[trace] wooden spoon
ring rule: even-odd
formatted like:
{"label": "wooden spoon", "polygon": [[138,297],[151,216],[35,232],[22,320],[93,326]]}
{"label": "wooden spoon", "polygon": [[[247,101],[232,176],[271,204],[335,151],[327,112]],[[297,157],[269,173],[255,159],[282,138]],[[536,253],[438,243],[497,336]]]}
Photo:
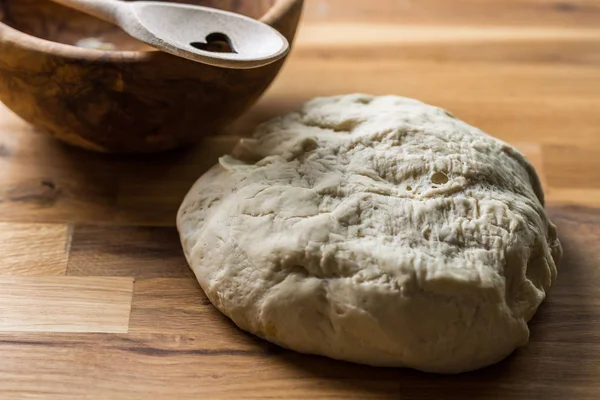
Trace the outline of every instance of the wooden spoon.
{"label": "wooden spoon", "polygon": [[289,44],[283,35],[268,25],[256,20],[239,14],[206,7],[175,3],[142,1],[127,2],[118,0],[51,0],[58,3],[94,16],[119,26],[131,36],[162,51],[198,62],[220,67],[240,69],[255,68],[275,62],[285,56],[289,50]]}

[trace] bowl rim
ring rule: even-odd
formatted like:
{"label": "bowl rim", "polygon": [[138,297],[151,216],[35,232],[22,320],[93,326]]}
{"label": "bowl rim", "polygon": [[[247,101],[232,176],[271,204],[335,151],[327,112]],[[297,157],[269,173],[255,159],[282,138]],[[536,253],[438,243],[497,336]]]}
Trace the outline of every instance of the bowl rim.
{"label": "bowl rim", "polygon": [[[37,37],[11,27],[0,20],[0,42],[7,42],[37,53],[42,53],[74,59],[82,60],[125,63],[145,61],[149,59],[154,54],[160,53],[160,50],[131,51],[108,51],[97,49],[84,48]],[[296,5],[303,2],[303,0],[276,0],[274,4],[258,20],[271,26],[277,22],[279,18]]]}

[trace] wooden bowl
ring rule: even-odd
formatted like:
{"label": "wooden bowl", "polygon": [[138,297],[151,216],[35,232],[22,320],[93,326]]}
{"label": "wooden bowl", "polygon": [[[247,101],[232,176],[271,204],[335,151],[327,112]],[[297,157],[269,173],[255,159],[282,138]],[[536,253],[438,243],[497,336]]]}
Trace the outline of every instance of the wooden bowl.
{"label": "wooden bowl", "polygon": [[[224,69],[196,63],[154,50],[130,37],[112,25],[45,0],[0,0],[0,100],[15,113],[42,131],[70,144],[94,151],[117,153],[144,153],[164,151],[193,143],[205,135],[216,134],[256,102],[276,76],[285,59],[264,67],[246,70]],[[209,6],[234,11],[261,20],[281,32],[292,45],[304,0],[184,0],[179,2]],[[82,47],[91,37],[115,48],[109,50]]]}

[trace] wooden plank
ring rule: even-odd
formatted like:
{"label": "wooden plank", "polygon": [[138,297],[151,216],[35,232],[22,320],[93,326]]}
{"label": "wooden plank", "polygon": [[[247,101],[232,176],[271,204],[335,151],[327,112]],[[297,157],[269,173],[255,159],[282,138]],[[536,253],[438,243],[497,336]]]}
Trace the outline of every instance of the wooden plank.
{"label": "wooden plank", "polygon": [[388,24],[357,22],[328,22],[319,24],[306,24],[299,31],[297,49],[308,47],[315,49],[337,47],[360,49],[371,47],[382,47],[397,44],[410,45],[445,44],[461,45],[475,42],[492,44],[500,42],[514,44],[521,42],[554,42],[559,44],[563,43],[600,41],[600,29],[578,28],[535,27],[527,26],[522,27],[506,26],[497,27],[483,26],[423,26],[392,23]]}
{"label": "wooden plank", "polygon": [[600,148],[595,144],[583,146],[576,141],[568,144],[544,144],[543,149],[543,163],[548,185],[547,195],[548,201],[558,204],[577,205],[600,208],[600,183],[597,178],[600,167]]}
{"label": "wooden plank", "polygon": [[386,0],[369,1],[358,0],[306,0],[304,15],[304,23],[350,21],[389,23],[399,24],[443,25],[530,26],[590,27],[597,28],[600,17],[600,5],[597,0],[566,0],[562,1],[544,0],[423,0],[416,1]]}
{"label": "wooden plank", "polygon": [[189,267],[182,252],[178,234],[175,228],[143,227],[82,226],[75,226],[73,234],[67,274],[81,276],[128,276],[138,278],[167,277],[193,277],[193,273]]}
{"label": "wooden plank", "polygon": [[[52,335],[44,334],[35,336],[0,334],[0,352],[6,356],[0,364],[0,376],[8,378],[0,380],[0,393],[30,393],[49,398],[81,398],[93,393],[95,398],[116,398],[139,399],[151,397],[155,399],[194,399],[201,398],[256,399],[271,398],[304,399],[358,398],[365,399],[462,399],[466,398],[489,399],[506,398],[523,399],[540,398],[561,400],[566,398],[595,399],[599,387],[600,349],[597,344],[575,343],[534,343],[518,351],[504,362],[483,370],[455,376],[436,376],[403,369],[374,368],[303,355],[273,347],[259,347],[245,350],[224,348],[219,351],[210,351],[192,337],[179,335]],[[577,358],[577,364],[572,363],[573,356]],[[30,377],[36,377],[34,386]]]}
{"label": "wooden plank", "polygon": [[22,277],[0,276],[0,332],[108,332],[123,333],[127,332],[132,296],[133,278],[101,277]]}
{"label": "wooden plank", "polygon": [[471,62],[529,64],[534,63],[546,65],[561,64],[600,66],[600,40],[582,40],[562,41],[523,39],[516,41],[464,41],[460,43],[432,41],[427,43],[414,43],[400,38],[395,42],[365,44],[361,46],[338,46],[334,44],[327,46],[308,46],[301,42],[293,50],[293,56],[305,59],[319,59],[323,60],[342,59],[352,61],[370,58],[393,60],[400,62],[434,60],[445,63],[454,62]]}
{"label": "wooden plank", "polygon": [[560,189],[583,189],[600,191],[600,166],[599,149],[594,147],[586,146],[578,146],[570,144],[564,144],[560,145],[545,145],[543,150],[544,156],[544,162],[547,172],[547,177],[549,185],[553,188]]}
{"label": "wooden plank", "polygon": [[[388,380],[369,377],[350,377],[354,374],[343,368],[332,376],[319,376],[318,371],[311,371],[311,361],[320,360],[304,357],[272,347],[257,346],[253,349],[231,349],[209,350],[193,337],[178,335],[127,336],[111,335],[53,335],[19,336],[0,334],[0,352],[7,355],[7,361],[0,366],[0,376],[11,377],[0,381],[0,392],[6,393],[27,391],[42,394],[46,398],[76,398],[94,393],[98,397],[137,399],[148,398],[148,392],[156,399],[236,398],[329,398],[350,395],[359,385],[374,390],[374,398],[386,398],[398,392],[398,383],[388,378],[396,373],[387,373]],[[36,385],[32,388],[28,376],[37,376]],[[337,363],[324,360],[325,365],[335,367]],[[77,362],[77,375],[69,373]],[[355,381],[355,385],[348,385],[349,380]]]}
{"label": "wooden plank", "polygon": [[70,231],[67,225],[61,224],[28,224],[6,223],[0,222],[0,275],[65,275],[70,242]]}
{"label": "wooden plank", "polygon": [[239,329],[213,306],[203,292],[194,278],[185,279],[169,278],[136,279],[132,305],[129,332],[133,334],[176,334],[191,335],[203,342],[205,346],[217,348],[221,347],[245,349],[255,344],[257,339],[253,336]]}
{"label": "wooden plank", "polygon": [[581,205],[591,207],[600,208],[600,190],[596,189],[559,189],[551,188],[547,193],[548,201],[556,204],[575,205]]}
{"label": "wooden plank", "polygon": [[[225,337],[236,337],[227,333],[227,329],[231,329],[231,324],[221,325],[221,315],[212,305],[206,297],[195,279],[157,278],[136,280],[133,299],[130,324],[129,328],[131,333],[182,333],[204,331],[212,331],[214,338]],[[213,326],[212,322],[218,322],[217,327]]]}
{"label": "wooden plank", "polygon": [[[0,220],[12,222],[46,222],[111,221],[116,199],[116,183],[112,174],[108,172],[108,168],[97,168],[85,163],[80,164],[75,162],[69,167],[63,168],[55,166],[53,162],[43,163],[37,162],[21,163],[12,157],[4,159],[0,158],[0,181],[4,182],[0,190]],[[76,161],[63,154],[62,158],[63,162]]]}

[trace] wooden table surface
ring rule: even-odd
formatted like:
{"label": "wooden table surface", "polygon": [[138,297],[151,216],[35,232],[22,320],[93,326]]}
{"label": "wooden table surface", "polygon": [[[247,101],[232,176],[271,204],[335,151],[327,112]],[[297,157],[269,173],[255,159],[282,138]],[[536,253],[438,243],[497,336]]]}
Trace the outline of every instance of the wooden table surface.
{"label": "wooden table surface", "polygon": [[[76,399],[363,398],[600,399],[600,1],[586,0],[308,0],[295,51],[269,92],[222,137],[206,140],[195,149],[146,158],[106,157],[67,148],[34,132],[29,126],[0,105],[0,399]],[[377,369],[284,351],[241,332],[215,310],[202,293],[185,262],[174,226],[176,208],[193,181],[259,121],[287,111],[314,96],[350,92],[406,95],[447,108],[457,116],[519,147],[530,158],[543,179],[551,218],[557,225],[565,254],[556,283],[531,324],[531,343],[499,364],[479,371],[455,376],[436,376],[403,369]]]}

